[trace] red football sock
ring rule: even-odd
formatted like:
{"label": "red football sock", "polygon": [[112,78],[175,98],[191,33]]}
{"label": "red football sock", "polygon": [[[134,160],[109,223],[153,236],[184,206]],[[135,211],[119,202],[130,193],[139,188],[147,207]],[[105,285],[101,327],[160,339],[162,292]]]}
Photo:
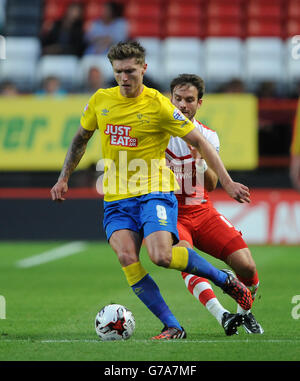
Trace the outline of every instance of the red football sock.
{"label": "red football sock", "polygon": [[182,272],[182,276],[185,281],[187,287],[191,294],[193,295],[205,306],[207,302],[213,298],[217,298],[216,297],[212,288],[210,284],[206,278],[200,277],[186,273]]}

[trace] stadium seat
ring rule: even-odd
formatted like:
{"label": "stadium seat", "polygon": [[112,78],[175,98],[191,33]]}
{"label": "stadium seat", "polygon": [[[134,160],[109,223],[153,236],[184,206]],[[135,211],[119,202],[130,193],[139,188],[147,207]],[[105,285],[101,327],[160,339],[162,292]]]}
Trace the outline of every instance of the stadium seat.
{"label": "stadium seat", "polygon": [[65,11],[65,7],[63,3],[51,2],[47,2],[44,9],[43,18],[44,22],[53,22],[61,18],[62,18],[63,15]]}
{"label": "stadium seat", "polygon": [[155,37],[141,37],[137,39],[140,43],[146,50],[146,55],[148,58],[150,57],[148,56],[161,58],[161,55],[162,43],[160,39]]}
{"label": "stadium seat", "polygon": [[103,3],[99,2],[88,2],[86,5],[84,13],[84,18],[86,23],[87,22],[95,20],[101,17],[103,10]]}
{"label": "stadium seat", "polygon": [[77,78],[79,60],[76,56],[68,55],[46,55],[41,57],[38,64],[37,76],[37,80],[41,81],[49,76],[55,76],[59,78],[65,87],[70,88],[75,84],[76,84]]}
{"label": "stadium seat", "polygon": [[164,36],[166,37],[170,37],[174,36],[177,37],[198,37],[198,38],[203,36],[204,31],[203,27],[201,23],[191,22],[187,19],[179,18],[175,17],[177,18],[170,18],[166,20],[165,25]]}
{"label": "stadium seat", "polygon": [[284,47],[283,42],[280,38],[273,37],[267,38],[256,38],[247,38],[245,42],[245,52],[247,56],[255,58],[258,57],[270,57],[276,59],[278,59],[283,56],[283,51]]}
{"label": "stadium seat", "polygon": [[35,61],[39,58],[41,49],[39,39],[35,37],[14,37],[8,36],[6,39],[6,55],[8,59],[15,59],[19,60],[26,59]]}
{"label": "stadium seat", "polygon": [[232,38],[221,37],[219,38],[210,37],[204,41],[205,55],[208,55],[220,58],[225,57],[231,57],[234,59],[241,59],[243,55],[243,44],[241,39],[232,37]]}
{"label": "stadium seat", "polygon": [[10,59],[7,55],[7,59],[3,60],[0,60],[0,75],[1,81],[9,80],[14,82],[18,86],[20,90],[28,91],[32,91],[34,88],[36,75],[37,63],[35,60],[26,58],[24,59]]}
{"label": "stadium seat", "polygon": [[140,19],[145,20],[143,19],[161,20],[162,15],[160,2],[156,1],[157,2],[146,2],[142,1],[142,2],[134,0],[130,0],[126,5],[124,14],[127,19]]}
{"label": "stadium seat", "polygon": [[8,36],[38,36],[40,29],[40,24],[42,12],[42,3],[33,0],[29,0],[25,5],[23,2],[11,0],[11,1],[6,2],[6,17],[5,34]]}
{"label": "stadium seat", "polygon": [[296,35],[300,35],[300,19],[298,18],[292,18],[288,20],[286,26],[286,33],[285,37],[291,37]]}
{"label": "stadium seat", "polygon": [[268,18],[272,18],[274,21],[279,20],[281,19],[283,11],[282,2],[281,0],[263,0],[265,1],[257,0],[252,0],[247,2],[246,10],[247,16],[248,17],[253,18],[251,17],[263,18],[264,20]]}
{"label": "stadium seat", "polygon": [[194,1],[183,1],[173,0],[168,2],[166,10],[166,20],[170,19],[179,18],[187,19],[188,18],[190,22],[200,22],[200,19],[204,18],[203,5],[201,1],[196,2]]}
{"label": "stadium seat", "polygon": [[182,57],[182,58],[176,60],[170,59],[164,59],[164,79],[163,83],[166,88],[169,88],[170,82],[172,79],[180,74],[187,73],[191,73],[196,74],[200,76],[205,79],[205,67],[203,62],[199,61],[195,58],[187,60]]}
{"label": "stadium seat", "polygon": [[283,59],[284,55],[284,48],[282,40],[279,38],[248,38],[245,43],[246,69],[246,78],[249,83],[254,82],[259,82],[267,80],[281,82],[283,79],[284,67],[284,63]]}
{"label": "stadium seat", "polygon": [[206,77],[205,78],[208,85],[211,89],[216,89],[216,86],[234,79],[244,80],[245,75],[243,61],[233,60],[229,58],[225,58],[221,60],[213,57],[206,57],[205,62],[205,73]]}
{"label": "stadium seat", "polygon": [[147,75],[155,81],[160,82],[162,78],[161,66],[162,64],[162,43],[159,38],[151,37],[141,37],[137,39],[146,50],[146,61],[148,65],[147,71]]}
{"label": "stadium seat", "polygon": [[161,38],[162,34],[161,22],[159,21],[154,22],[150,19],[143,20],[137,19],[132,19],[130,20],[129,21],[129,32],[130,38],[135,39],[139,37],[154,37]]}
{"label": "stadium seat", "polygon": [[31,22],[11,21],[7,21],[6,24],[5,29],[5,33],[7,36],[26,37],[35,37],[39,36],[40,30],[40,23],[38,22]]}
{"label": "stadium seat", "polygon": [[283,64],[284,50],[284,46],[281,38],[271,37],[269,38],[248,38],[245,42],[246,71],[246,74],[249,81],[276,80],[281,81],[284,70]]}
{"label": "stadium seat", "polygon": [[172,59],[172,58],[176,59],[182,57],[186,58],[189,57],[197,57],[197,60],[201,58],[203,54],[203,45],[202,41],[197,38],[188,38],[174,37],[170,37],[163,40],[162,43],[163,54],[165,58]]}
{"label": "stadium seat", "polygon": [[288,0],[287,11],[287,18],[289,19],[300,18],[300,1],[298,0]]}
{"label": "stadium seat", "polygon": [[232,19],[241,19],[243,16],[242,0],[234,1],[214,0],[210,0],[212,1],[208,2],[207,9],[207,18],[216,18],[223,19],[227,18]]}
{"label": "stadium seat", "polygon": [[206,37],[237,37],[242,38],[244,35],[244,30],[242,21],[238,19],[223,19],[210,17],[207,21]]}
{"label": "stadium seat", "polygon": [[268,20],[261,18],[259,18],[255,17],[257,18],[252,18],[248,19],[246,30],[246,36],[249,37],[283,37],[284,35],[284,31],[282,27],[282,24],[278,22],[273,22],[273,20]]}
{"label": "stadium seat", "polygon": [[194,38],[183,38],[169,37],[164,40],[162,44],[163,51],[164,73],[164,81],[167,86],[169,85],[169,81],[175,76],[181,73],[193,73],[198,74],[204,76],[203,51],[203,44],[200,39]]}
{"label": "stadium seat", "polygon": [[211,83],[220,83],[234,78],[243,79],[244,77],[244,47],[240,38],[226,38],[207,38],[204,43],[205,70],[207,81]]}
{"label": "stadium seat", "polygon": [[25,19],[36,20],[40,19],[41,14],[40,11],[40,7],[32,6],[28,5],[28,4],[24,5],[21,3],[19,4],[11,4],[7,6],[7,18],[9,18],[21,20],[25,18]]}

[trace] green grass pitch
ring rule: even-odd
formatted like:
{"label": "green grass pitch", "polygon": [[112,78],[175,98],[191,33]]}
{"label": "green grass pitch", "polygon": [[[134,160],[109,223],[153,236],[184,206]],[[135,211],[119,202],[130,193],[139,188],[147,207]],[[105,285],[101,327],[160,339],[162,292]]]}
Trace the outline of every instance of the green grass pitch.
{"label": "green grass pitch", "polygon": [[[115,255],[106,242],[88,242],[85,250],[71,256],[28,268],[20,268],[15,265],[21,260],[59,246],[66,242],[1,242],[0,247],[1,270],[0,275],[0,295],[4,296],[6,303],[6,319],[0,319],[0,361],[7,361],[157,361],[300,361],[300,308],[291,302],[294,296],[300,295],[299,273],[300,265],[300,247],[270,246],[252,246],[251,249],[258,268],[261,284],[252,311],[265,329],[264,335],[248,335],[240,326],[238,335],[227,337],[218,323],[208,312],[187,290],[178,272],[157,267],[150,262],[143,247],[140,260],[158,284],[165,299],[187,332],[187,340],[181,340],[152,342],[150,337],[159,333],[162,327],[161,323],[150,313],[129,288]],[[133,311],[136,321],[136,329],[132,338],[127,341],[109,342],[102,342],[97,338],[94,328],[94,319],[97,312],[101,307],[112,302],[123,304]],[[223,305],[232,311],[236,312],[236,305],[232,299],[213,286],[216,294]],[[224,264],[208,256],[203,255],[219,268],[224,268]]]}

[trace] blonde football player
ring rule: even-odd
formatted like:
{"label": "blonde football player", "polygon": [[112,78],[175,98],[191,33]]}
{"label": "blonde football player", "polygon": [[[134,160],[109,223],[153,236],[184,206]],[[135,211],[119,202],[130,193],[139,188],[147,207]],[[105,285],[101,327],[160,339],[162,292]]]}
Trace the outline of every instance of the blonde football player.
{"label": "blonde football player", "polygon": [[177,221],[177,202],[174,192],[178,187],[174,174],[166,167],[164,154],[171,135],[181,137],[189,144],[193,145],[216,173],[224,189],[231,197],[240,202],[250,202],[250,195],[247,187],[232,180],[216,152],[195,127],[170,101],[156,90],[147,87],[142,83],[147,67],[144,48],[137,42],[127,42],[114,45],[108,54],[118,86],[107,89],[100,89],[92,96],[84,110],[79,129],[73,139],[69,149],[59,179],[50,192],[54,201],[63,201],[68,188],[68,180],[84,153],[88,142],[95,130],[99,130],[104,168],[104,226],[109,243],[117,255],[127,280],[136,295],[164,325],[163,332],[153,339],[178,339],[186,337],[186,333],[163,299],[158,287],[139,261],[139,253],[143,238],[150,258],[156,265],[205,277],[209,279],[231,296],[244,308],[249,309],[252,304],[251,293],[242,283],[230,275],[215,268],[190,248],[171,246],[178,242]]}

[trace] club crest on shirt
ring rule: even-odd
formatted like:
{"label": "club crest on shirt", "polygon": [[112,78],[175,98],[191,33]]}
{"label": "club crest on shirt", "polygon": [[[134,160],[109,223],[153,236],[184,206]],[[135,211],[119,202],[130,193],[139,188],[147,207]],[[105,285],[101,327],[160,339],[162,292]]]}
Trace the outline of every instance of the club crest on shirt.
{"label": "club crest on shirt", "polygon": [[119,125],[108,124],[106,125],[106,129],[104,132],[105,134],[110,136],[110,144],[113,145],[120,146],[133,147],[137,147],[138,143],[138,139],[130,136],[131,127],[127,126]]}
{"label": "club crest on shirt", "polygon": [[185,121],[186,118],[185,117],[180,110],[176,109],[175,109],[173,113],[173,116],[175,120],[184,121]]}

